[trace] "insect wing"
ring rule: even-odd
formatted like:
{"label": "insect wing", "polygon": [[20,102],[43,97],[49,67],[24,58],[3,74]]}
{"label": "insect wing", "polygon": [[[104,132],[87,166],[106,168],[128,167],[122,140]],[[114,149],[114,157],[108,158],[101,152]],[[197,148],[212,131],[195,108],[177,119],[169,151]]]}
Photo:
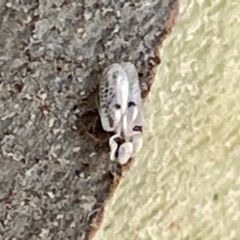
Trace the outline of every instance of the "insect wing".
{"label": "insect wing", "polygon": [[[100,100],[100,111],[99,109],[102,125],[105,131],[112,131],[117,129],[113,129],[114,125],[116,127],[119,123],[123,114],[127,111],[128,101],[129,84],[127,75],[123,68],[120,64],[114,63],[107,68],[103,73],[100,83],[100,90],[99,94]],[[118,108],[119,105],[119,110]]]}
{"label": "insect wing", "polygon": [[133,102],[137,105],[138,105],[142,102],[141,95],[141,91],[139,82],[138,73],[135,67],[132,63],[128,62],[127,63],[123,63],[122,65],[127,75],[129,83],[129,93],[128,102]]}
{"label": "insect wing", "polygon": [[99,112],[101,120],[102,125],[104,130],[107,131],[112,131],[113,121],[113,113],[112,109],[111,109],[115,101],[116,97],[114,91],[114,89],[113,82],[109,81],[108,76],[109,78],[108,72],[110,67],[106,69],[105,70],[102,75],[100,82],[99,97],[100,106],[99,107]]}
{"label": "insect wing", "polygon": [[132,127],[137,126],[142,126],[142,105],[141,90],[139,82],[138,73],[135,67],[132,63],[128,62],[127,63],[123,63],[122,65],[124,69],[127,74],[129,83],[129,92],[128,103],[133,103],[132,106],[129,107],[128,111],[128,115],[130,119],[134,119],[134,122]]}

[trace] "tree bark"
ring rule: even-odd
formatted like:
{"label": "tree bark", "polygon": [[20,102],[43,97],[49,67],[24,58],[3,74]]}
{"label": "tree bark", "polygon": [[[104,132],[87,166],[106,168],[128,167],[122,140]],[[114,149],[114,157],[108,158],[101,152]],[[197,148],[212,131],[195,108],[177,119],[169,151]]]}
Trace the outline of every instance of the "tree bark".
{"label": "tree bark", "polygon": [[124,0],[84,0],[80,1],[72,0],[38,0],[4,1],[0,3],[0,169],[0,239],[33,240],[37,239],[76,240],[91,239],[103,220],[104,206],[113,193],[119,182],[123,173],[131,164],[122,168],[118,163],[109,161],[107,140],[109,135],[102,130],[95,99],[97,95],[99,79],[104,68],[115,62],[131,61],[137,67],[144,100],[147,96],[154,79],[156,67],[160,64],[159,47],[174,26],[178,11],[178,0]]}

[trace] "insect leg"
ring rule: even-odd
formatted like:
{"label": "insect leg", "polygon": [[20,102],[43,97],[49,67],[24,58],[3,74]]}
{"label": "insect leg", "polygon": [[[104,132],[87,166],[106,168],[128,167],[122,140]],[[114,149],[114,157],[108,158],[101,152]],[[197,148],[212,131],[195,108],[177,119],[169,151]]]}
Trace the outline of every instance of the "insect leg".
{"label": "insect leg", "polygon": [[128,118],[128,122],[129,126],[134,127],[134,123],[137,117],[138,117],[138,112],[139,114],[138,108],[135,104],[134,102],[130,102],[129,105],[127,112]]}
{"label": "insect leg", "polygon": [[131,157],[133,152],[133,144],[130,142],[126,142],[122,144],[121,144],[118,151],[118,162],[123,165],[126,164]]}
{"label": "insect leg", "polygon": [[116,138],[121,137],[117,134],[113,135],[109,140],[110,152],[110,160],[113,161],[115,160],[116,150],[117,152],[118,145],[115,140]]}

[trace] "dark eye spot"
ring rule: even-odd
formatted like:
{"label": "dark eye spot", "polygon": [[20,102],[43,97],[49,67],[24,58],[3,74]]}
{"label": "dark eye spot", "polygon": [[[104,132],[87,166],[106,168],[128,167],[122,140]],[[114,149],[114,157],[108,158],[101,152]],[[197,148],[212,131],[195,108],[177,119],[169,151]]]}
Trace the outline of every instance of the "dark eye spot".
{"label": "dark eye spot", "polygon": [[133,131],[136,131],[143,132],[142,127],[143,126],[135,126],[133,129]]}
{"label": "dark eye spot", "polygon": [[133,102],[131,100],[128,104],[128,107],[135,106],[137,105]]}
{"label": "dark eye spot", "polygon": [[121,108],[120,104],[116,104],[115,107],[116,109],[120,109]]}

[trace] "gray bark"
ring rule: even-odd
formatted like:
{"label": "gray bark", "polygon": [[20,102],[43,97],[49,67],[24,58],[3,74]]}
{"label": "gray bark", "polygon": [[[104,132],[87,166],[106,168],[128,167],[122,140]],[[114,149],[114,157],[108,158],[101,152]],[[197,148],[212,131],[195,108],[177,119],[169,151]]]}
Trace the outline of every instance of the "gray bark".
{"label": "gray bark", "polygon": [[141,84],[143,98],[145,99],[154,79],[155,67],[160,64],[159,49],[163,41],[174,25],[178,10],[178,0],[151,0],[147,1],[125,0],[78,0],[24,0],[12,1],[0,0],[0,173],[0,239],[32,240],[34,239],[79,240],[92,238],[102,219],[106,200],[110,198],[119,182],[124,169],[118,164],[109,161],[108,148],[106,140],[109,135],[102,130],[97,111],[95,99],[100,76],[104,68],[114,62],[130,61],[137,67]]}

